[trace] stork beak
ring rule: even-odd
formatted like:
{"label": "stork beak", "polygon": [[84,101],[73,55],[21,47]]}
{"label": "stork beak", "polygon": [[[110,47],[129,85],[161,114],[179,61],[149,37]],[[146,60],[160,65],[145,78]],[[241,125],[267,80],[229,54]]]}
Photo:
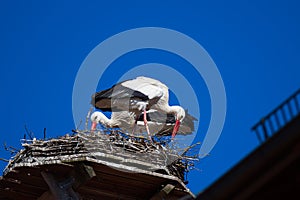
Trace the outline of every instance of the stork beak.
{"label": "stork beak", "polygon": [[175,137],[179,129],[180,125],[180,121],[178,120],[177,119],[172,133],[172,139]]}
{"label": "stork beak", "polygon": [[94,131],[96,129],[97,123],[98,122],[92,122],[91,131]]}

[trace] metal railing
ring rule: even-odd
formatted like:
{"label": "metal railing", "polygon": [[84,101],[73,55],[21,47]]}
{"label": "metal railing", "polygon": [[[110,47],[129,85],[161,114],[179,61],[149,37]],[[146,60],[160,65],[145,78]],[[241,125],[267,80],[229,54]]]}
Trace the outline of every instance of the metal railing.
{"label": "metal railing", "polygon": [[259,141],[263,142],[273,135],[273,134],[277,132],[293,119],[300,114],[300,89],[299,89],[292,95],[266,116],[262,118],[259,122],[254,125],[251,130],[255,132]]}

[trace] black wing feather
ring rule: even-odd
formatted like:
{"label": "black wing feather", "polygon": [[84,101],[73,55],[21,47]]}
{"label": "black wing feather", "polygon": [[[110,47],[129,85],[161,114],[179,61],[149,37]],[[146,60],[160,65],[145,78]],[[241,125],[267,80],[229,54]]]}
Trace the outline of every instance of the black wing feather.
{"label": "black wing feather", "polygon": [[138,91],[133,90],[124,86],[120,84],[117,84],[108,89],[97,92],[93,95],[92,96],[91,103],[95,108],[100,109],[104,111],[112,111],[112,109],[117,110],[122,110],[122,106],[126,104],[127,105],[129,105],[130,100],[144,101],[148,101],[149,100],[148,96]]}

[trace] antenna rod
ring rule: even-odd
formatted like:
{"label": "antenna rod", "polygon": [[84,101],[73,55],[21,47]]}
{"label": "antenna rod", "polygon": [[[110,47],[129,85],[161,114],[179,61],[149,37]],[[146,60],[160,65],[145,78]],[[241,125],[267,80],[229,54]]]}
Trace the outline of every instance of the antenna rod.
{"label": "antenna rod", "polygon": [[29,129],[28,131],[27,127],[25,123],[24,127],[26,131],[27,134],[31,140],[33,139],[30,133],[29,134]]}
{"label": "antenna rod", "polygon": [[43,132],[44,134],[44,139],[46,139],[46,128],[45,127]]}

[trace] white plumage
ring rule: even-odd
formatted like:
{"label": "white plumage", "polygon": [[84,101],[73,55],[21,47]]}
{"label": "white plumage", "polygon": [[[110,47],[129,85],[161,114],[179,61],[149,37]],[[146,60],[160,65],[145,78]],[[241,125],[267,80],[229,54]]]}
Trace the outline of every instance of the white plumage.
{"label": "white plumage", "polygon": [[[129,80],[118,83],[108,89],[98,92],[92,96],[92,104],[98,109],[105,111],[112,111],[112,119],[114,116],[113,122],[119,121],[114,115],[115,112],[126,111],[129,113],[134,113],[136,117],[139,117],[142,112],[144,112],[144,122],[147,132],[150,138],[150,133],[148,128],[146,116],[146,111],[150,109],[150,108],[166,114],[174,114],[176,120],[173,131],[172,136],[174,138],[180,126],[180,122],[185,118],[185,112],[183,108],[179,106],[170,106],[168,100],[169,102],[169,94],[168,87],[164,84],[158,80],[147,77],[142,76],[134,79]],[[119,117],[124,115],[117,114],[121,116]]]}

